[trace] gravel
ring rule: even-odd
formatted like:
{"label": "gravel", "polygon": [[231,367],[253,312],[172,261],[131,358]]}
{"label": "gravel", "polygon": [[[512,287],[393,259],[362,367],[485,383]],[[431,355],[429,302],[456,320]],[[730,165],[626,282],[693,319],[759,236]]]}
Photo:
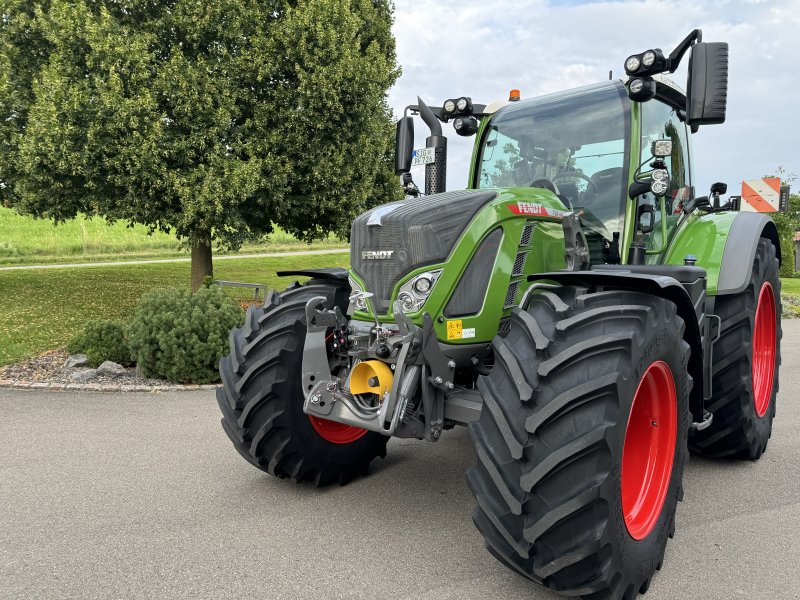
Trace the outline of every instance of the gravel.
{"label": "gravel", "polygon": [[[83,368],[68,368],[64,366],[69,354],[64,347],[41,354],[36,357],[16,364],[0,367],[0,382],[6,385],[11,385],[20,383],[61,385],[89,383],[101,386],[112,385],[116,388],[123,386],[158,388],[168,387],[175,388],[175,384],[165,380],[137,377],[135,368],[126,368],[116,369],[108,366],[106,371],[101,368],[96,370]],[[91,372],[96,372],[96,376],[88,377]]]}

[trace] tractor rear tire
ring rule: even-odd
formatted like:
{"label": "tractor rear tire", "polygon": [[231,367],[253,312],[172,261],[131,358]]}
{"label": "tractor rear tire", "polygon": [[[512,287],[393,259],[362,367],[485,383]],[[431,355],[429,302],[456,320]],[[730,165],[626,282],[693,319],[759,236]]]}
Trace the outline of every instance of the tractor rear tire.
{"label": "tractor rear tire", "polygon": [[766,449],[771,435],[779,381],[781,326],[781,308],[779,269],[775,246],[767,238],[760,238],[755,256],[750,279],[747,288],[739,294],[720,296],[716,299],[715,312],[721,319],[721,338],[713,345],[712,384],[712,397],[706,408],[713,414],[713,421],[707,429],[690,433],[689,443],[691,451],[710,457],[729,457],[758,460]]}
{"label": "tractor rear tire", "polygon": [[230,355],[220,359],[220,370],[223,386],[217,390],[217,401],[222,412],[222,427],[240,454],[254,466],[273,475],[299,482],[307,479],[319,486],[334,482],[345,484],[359,474],[366,474],[370,463],[376,456],[385,457],[388,437],[350,426],[310,417],[303,412],[304,398],[301,385],[302,358],[306,333],[305,305],[314,295],[327,297],[326,306],[338,305],[344,312],[348,303],[349,287],[328,281],[312,280],[305,285],[296,284],[262,307],[250,306],[244,326],[230,333]]}
{"label": "tractor rear tire", "polygon": [[472,517],[490,553],[509,568],[554,591],[590,599],[608,598],[629,600],[646,591],[655,571],[661,567],[668,538],[674,534],[676,506],[682,495],[682,475],[688,455],[689,398],[692,382],[687,370],[690,349],[683,338],[684,324],[671,301],[632,291],[585,293],[586,289],[566,286],[532,296],[528,310],[513,309],[509,334],[493,340],[494,367],[477,381],[485,403],[480,418],[469,425],[478,460],[468,473],[468,484],[478,503]]}

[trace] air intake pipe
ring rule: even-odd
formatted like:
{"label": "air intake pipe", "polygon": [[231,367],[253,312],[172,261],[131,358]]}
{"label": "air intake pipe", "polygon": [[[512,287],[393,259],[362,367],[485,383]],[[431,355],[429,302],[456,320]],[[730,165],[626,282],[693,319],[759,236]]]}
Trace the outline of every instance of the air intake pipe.
{"label": "air intake pipe", "polygon": [[431,109],[418,96],[418,106],[420,115],[429,128],[431,135],[426,138],[426,148],[434,148],[434,161],[425,166],[425,195],[440,193],[446,191],[447,138],[442,133],[441,123]]}

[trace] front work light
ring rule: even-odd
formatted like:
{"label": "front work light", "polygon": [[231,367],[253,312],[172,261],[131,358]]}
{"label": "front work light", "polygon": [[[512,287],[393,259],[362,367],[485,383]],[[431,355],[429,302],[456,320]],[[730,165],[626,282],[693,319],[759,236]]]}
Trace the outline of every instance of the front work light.
{"label": "front work light", "polygon": [[446,119],[461,116],[471,115],[473,109],[472,100],[468,97],[458,97],[460,98],[446,100],[443,104],[443,111]]}
{"label": "front work light", "polygon": [[656,83],[651,77],[638,77],[631,79],[628,83],[628,94],[630,99],[634,101],[643,102],[651,100],[656,95]]}
{"label": "front work light", "polygon": [[671,140],[655,140],[652,144],[651,150],[651,154],[655,157],[660,158],[664,158],[672,155],[672,149],[673,145]]}
{"label": "front work light", "polygon": [[453,125],[458,135],[466,137],[474,135],[478,129],[478,122],[476,118],[472,116],[468,116],[466,117],[459,117],[454,120]]}
{"label": "front work light", "polygon": [[641,62],[638,56],[634,55],[629,57],[625,62],[625,69],[628,74],[632,74],[636,72],[641,66]]}

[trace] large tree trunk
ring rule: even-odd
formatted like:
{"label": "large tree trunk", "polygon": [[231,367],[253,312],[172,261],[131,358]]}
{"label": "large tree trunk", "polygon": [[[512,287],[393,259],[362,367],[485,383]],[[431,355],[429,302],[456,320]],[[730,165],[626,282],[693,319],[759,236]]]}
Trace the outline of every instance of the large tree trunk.
{"label": "large tree trunk", "polygon": [[191,251],[191,288],[192,292],[196,292],[203,284],[205,276],[213,277],[212,248],[211,243],[210,238],[201,238],[201,240],[192,242]]}

